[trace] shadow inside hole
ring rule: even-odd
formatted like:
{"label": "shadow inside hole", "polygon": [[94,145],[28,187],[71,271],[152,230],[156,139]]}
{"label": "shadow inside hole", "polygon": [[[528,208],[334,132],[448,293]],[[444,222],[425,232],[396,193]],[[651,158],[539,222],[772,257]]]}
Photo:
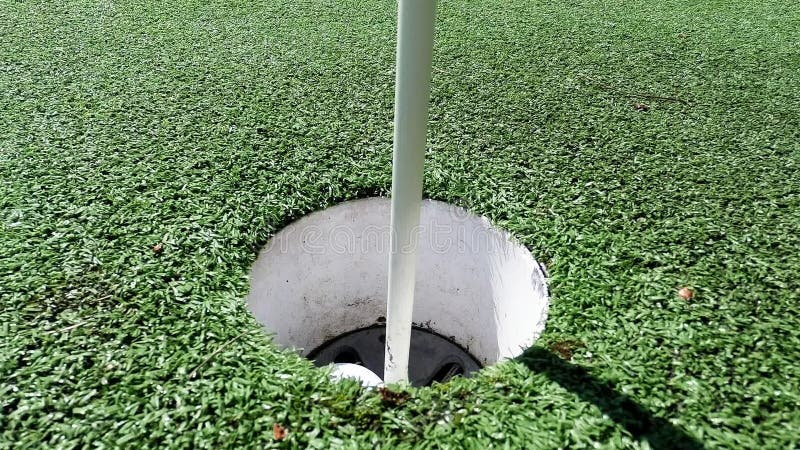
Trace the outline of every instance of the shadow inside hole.
{"label": "shadow inside hole", "polygon": [[635,439],[647,441],[652,449],[675,449],[698,450],[704,449],[704,445],[682,429],[661,418],[656,416],[626,395],[617,392],[611,384],[596,379],[584,368],[569,363],[543,348],[531,347],[514,360],[523,364],[534,372],[543,374],[567,390],[576,394],[582,401],[594,404],[605,414],[629,432]]}
{"label": "shadow inside hole", "polygon": [[[430,330],[415,326],[412,328],[409,361],[409,381],[412,386],[429,386],[434,383],[444,383],[456,376],[468,377],[472,373],[480,370],[481,366],[469,352],[448,339]],[[307,356],[319,367],[334,363],[345,363],[361,365],[376,374],[379,378],[383,379],[385,351],[385,325],[378,325],[352,331],[336,337],[310,352]]]}

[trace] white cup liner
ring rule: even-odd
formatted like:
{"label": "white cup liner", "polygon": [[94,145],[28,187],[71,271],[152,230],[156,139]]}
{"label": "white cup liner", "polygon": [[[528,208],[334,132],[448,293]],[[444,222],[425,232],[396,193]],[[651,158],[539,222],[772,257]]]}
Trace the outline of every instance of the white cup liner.
{"label": "white cup liner", "polygon": [[[307,215],[278,232],[261,252],[251,270],[248,308],[279,345],[296,349],[303,357],[322,344],[342,334],[382,322],[386,313],[390,199],[369,198],[344,203]],[[544,330],[549,301],[545,273],[526,248],[512,240],[509,234],[492,226],[488,220],[447,203],[425,200],[422,204],[419,234],[413,323],[450,339],[467,350],[484,366],[517,356],[534,342]]]}

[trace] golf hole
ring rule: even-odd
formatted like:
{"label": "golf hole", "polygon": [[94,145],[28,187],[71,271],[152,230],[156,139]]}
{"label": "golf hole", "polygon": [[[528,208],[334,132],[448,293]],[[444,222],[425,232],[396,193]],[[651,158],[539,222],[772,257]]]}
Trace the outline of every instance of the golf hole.
{"label": "golf hole", "polygon": [[[413,386],[448,381],[453,376],[467,376],[482,367],[517,356],[537,339],[544,329],[549,303],[545,273],[526,248],[512,240],[509,234],[492,226],[488,220],[446,203],[426,199],[422,202],[417,253],[415,297],[409,374]],[[390,200],[385,198],[369,198],[344,203],[307,215],[278,232],[260,253],[251,271],[247,306],[278,345],[294,349],[320,365],[338,362],[361,364],[381,376],[383,369],[384,347],[381,339],[385,326],[389,248]]]}

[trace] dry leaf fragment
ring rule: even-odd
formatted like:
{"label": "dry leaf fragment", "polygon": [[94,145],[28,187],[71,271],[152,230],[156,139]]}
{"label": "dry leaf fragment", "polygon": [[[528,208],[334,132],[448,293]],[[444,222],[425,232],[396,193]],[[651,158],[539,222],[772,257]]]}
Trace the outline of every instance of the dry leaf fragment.
{"label": "dry leaf fragment", "polygon": [[378,390],[381,396],[381,400],[385,403],[393,405],[400,405],[406,402],[410,398],[410,394],[406,392],[394,392],[387,388],[383,387],[379,387]]}
{"label": "dry leaf fragment", "polygon": [[573,340],[567,340],[559,341],[551,343],[547,346],[550,350],[558,354],[562,359],[567,360],[571,359],[576,349],[585,347],[584,343],[579,341]]}
{"label": "dry leaf fragment", "polygon": [[277,423],[273,424],[273,434],[275,439],[279,441],[280,441],[286,438],[288,433],[287,429]]}
{"label": "dry leaf fragment", "polygon": [[678,292],[678,295],[685,300],[689,300],[693,298],[694,296],[694,292],[690,289],[686,287],[682,287]]}

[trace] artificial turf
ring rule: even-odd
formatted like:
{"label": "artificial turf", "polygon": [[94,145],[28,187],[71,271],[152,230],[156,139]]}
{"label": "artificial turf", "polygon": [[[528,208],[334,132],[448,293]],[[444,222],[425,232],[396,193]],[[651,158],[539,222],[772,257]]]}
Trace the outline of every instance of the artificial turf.
{"label": "artificial turf", "polygon": [[[311,447],[316,448],[797,448],[800,443],[800,143],[800,9],[793,1],[587,0],[441,0],[437,28],[425,196],[461,205],[511,231],[548,267],[552,302],[546,333],[521,359],[486,369],[480,375],[386,399],[351,382],[333,384],[307,360],[275,348],[245,308],[248,268],[271,235],[295,218],[348,199],[389,194],[396,3],[392,1],[65,1],[0,0],[0,448],[162,447],[233,448]],[[685,285],[696,293],[689,301],[675,294]]]}

